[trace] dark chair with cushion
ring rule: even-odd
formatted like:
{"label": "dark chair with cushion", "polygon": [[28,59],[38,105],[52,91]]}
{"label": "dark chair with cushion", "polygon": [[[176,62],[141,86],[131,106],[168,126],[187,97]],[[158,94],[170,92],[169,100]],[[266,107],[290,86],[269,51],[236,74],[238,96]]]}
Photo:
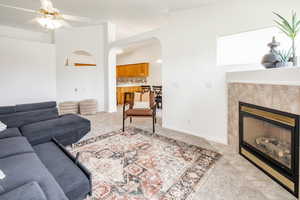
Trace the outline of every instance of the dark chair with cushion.
{"label": "dark chair with cushion", "polygon": [[149,85],[142,85],[141,87],[142,93],[147,93],[147,92],[151,91],[151,86]]}
{"label": "dark chair with cushion", "polygon": [[155,94],[155,101],[157,105],[157,108],[160,108],[161,110],[162,106],[162,86],[152,86],[153,90]]}
{"label": "dark chair with cushion", "polygon": [[[145,117],[152,118],[153,124],[153,133],[155,133],[156,115],[156,104],[154,98],[154,94],[153,92],[149,92],[150,97],[149,98],[149,108],[134,108],[134,102],[135,104],[134,97],[134,93],[125,93],[124,99],[123,110],[123,133],[125,130],[125,121],[129,116],[130,120],[130,124],[132,122],[132,118],[135,117]],[[129,107],[129,108],[126,107],[130,106]]]}

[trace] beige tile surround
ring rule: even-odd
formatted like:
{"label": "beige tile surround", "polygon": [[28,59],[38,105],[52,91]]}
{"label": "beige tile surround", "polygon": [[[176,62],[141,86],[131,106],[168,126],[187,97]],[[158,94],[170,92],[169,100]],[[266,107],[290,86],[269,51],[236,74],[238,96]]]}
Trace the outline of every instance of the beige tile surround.
{"label": "beige tile surround", "polygon": [[238,108],[239,101],[245,102],[282,111],[300,115],[300,86],[282,85],[259,84],[251,83],[229,83],[228,86],[228,137],[229,145],[233,147],[238,151],[238,138],[239,138],[238,123],[239,117],[238,119],[239,106]]}
{"label": "beige tile surround", "polygon": [[233,147],[236,152],[238,152],[239,142],[239,126],[238,128],[239,120],[239,101],[243,102],[257,105],[278,110],[299,115],[300,115],[300,86],[292,85],[278,85],[266,84],[244,83],[229,83],[228,86],[228,141],[230,146]]}

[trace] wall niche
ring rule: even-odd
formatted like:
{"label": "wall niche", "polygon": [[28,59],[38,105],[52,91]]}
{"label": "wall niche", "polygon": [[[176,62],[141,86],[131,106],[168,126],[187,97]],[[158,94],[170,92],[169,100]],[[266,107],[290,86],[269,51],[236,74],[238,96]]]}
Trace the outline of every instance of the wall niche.
{"label": "wall niche", "polygon": [[71,55],[66,58],[65,62],[65,66],[83,67],[92,67],[96,66],[96,60],[94,56],[90,53],[88,51],[82,50],[76,50],[72,52]]}

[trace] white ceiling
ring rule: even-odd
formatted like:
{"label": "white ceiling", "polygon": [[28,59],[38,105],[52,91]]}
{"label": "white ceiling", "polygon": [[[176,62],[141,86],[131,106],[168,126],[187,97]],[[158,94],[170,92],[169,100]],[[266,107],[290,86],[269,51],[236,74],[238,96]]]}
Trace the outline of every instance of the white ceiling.
{"label": "white ceiling", "polygon": [[[162,24],[166,22],[168,14],[174,11],[203,6],[203,5],[215,2],[217,0],[52,0],[55,7],[59,9],[62,13],[88,17],[89,17],[95,20],[108,20],[117,25],[117,37],[120,38],[126,37],[143,32],[159,28]],[[40,27],[29,21],[36,16],[33,14],[0,7],[0,24],[27,29],[42,31]],[[40,7],[40,0],[0,0],[0,3],[3,4],[38,10]],[[83,25],[81,24],[71,24],[74,26]]]}

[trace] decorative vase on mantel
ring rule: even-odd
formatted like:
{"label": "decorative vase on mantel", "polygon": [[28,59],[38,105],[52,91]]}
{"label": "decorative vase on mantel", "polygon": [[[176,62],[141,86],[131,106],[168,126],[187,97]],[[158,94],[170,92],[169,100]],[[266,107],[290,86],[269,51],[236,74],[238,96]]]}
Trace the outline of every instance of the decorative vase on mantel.
{"label": "decorative vase on mantel", "polygon": [[294,63],[293,64],[293,66],[298,66],[299,62],[298,63],[299,57],[295,56],[296,57],[291,57],[290,60],[290,62]]}
{"label": "decorative vase on mantel", "polygon": [[300,62],[300,57],[298,56],[297,56],[293,58],[293,62],[294,66],[299,66]]}
{"label": "decorative vase on mantel", "polygon": [[[295,37],[292,41],[293,57],[292,55],[291,61],[293,64],[293,66],[297,66],[298,65],[298,61],[297,63],[298,59],[296,53],[295,41]],[[300,21],[299,22],[300,24]]]}
{"label": "decorative vase on mantel", "polygon": [[280,47],[280,43],[276,41],[275,37],[273,37],[272,42],[267,45],[270,47],[270,52],[263,57],[262,61],[262,65],[263,65],[267,68],[274,68],[278,67],[276,65],[279,61],[279,59],[277,55],[277,51],[276,49],[279,45]]}

